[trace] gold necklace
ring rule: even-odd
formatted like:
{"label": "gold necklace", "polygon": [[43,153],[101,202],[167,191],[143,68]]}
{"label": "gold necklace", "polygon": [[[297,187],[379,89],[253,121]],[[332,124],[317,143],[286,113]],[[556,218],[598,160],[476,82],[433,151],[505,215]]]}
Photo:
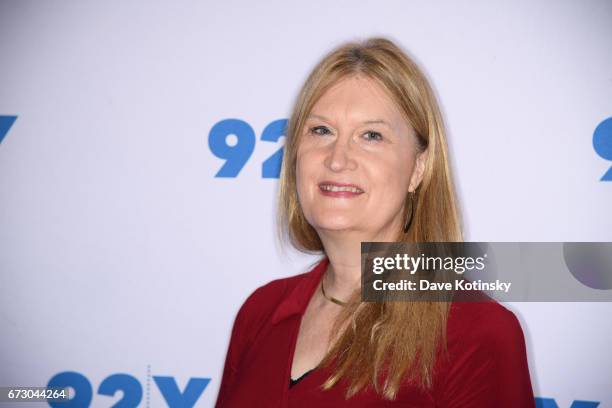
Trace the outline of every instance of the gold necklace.
{"label": "gold necklace", "polygon": [[321,290],[324,297],[328,300],[340,306],[346,306],[348,302],[344,302],[337,299],[331,296],[328,296],[325,291],[323,282],[324,280],[324,275],[321,280]]}

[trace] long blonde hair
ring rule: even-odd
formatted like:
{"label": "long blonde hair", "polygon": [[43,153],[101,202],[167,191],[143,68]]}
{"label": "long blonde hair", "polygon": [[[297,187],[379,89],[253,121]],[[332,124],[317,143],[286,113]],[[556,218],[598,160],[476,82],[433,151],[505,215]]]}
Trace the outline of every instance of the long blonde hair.
{"label": "long blonde hair", "polygon": [[[377,37],[342,44],[324,56],[311,72],[297,97],[287,126],[285,150],[280,174],[278,205],[278,231],[280,239],[287,238],[294,247],[305,253],[322,253],[324,249],[316,231],[305,218],[298,199],[296,185],[296,154],[307,115],[320,97],[339,80],[355,74],[361,74],[378,82],[388,92],[416,133],[420,151],[429,150],[422,181],[415,192],[416,198],[412,226],[407,233],[399,232],[397,242],[451,242],[462,241],[459,212],[450,170],[444,123],[435,95],[424,74],[413,60],[393,42],[386,38]],[[350,299],[352,306],[345,307],[335,323],[336,332],[342,333],[322,362],[323,366],[335,362],[333,373],[323,385],[324,390],[331,388],[343,378],[348,380],[347,398],[369,385],[388,399],[395,399],[402,381],[411,381],[425,389],[432,386],[432,372],[440,346],[446,347],[446,326],[449,305],[445,302],[383,302],[371,303],[359,302],[360,293],[356,291]],[[408,206],[404,205],[403,215],[406,219]],[[385,375],[381,386],[380,381],[383,370]]]}

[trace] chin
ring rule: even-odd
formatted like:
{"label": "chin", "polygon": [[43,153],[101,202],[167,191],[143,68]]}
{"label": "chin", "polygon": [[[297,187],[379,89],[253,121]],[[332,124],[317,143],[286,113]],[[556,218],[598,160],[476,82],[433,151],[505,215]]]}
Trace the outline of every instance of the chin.
{"label": "chin", "polygon": [[319,230],[332,231],[340,231],[350,229],[355,227],[355,223],[348,220],[337,217],[338,218],[332,219],[317,219],[314,223],[310,224],[313,225],[315,229]]}

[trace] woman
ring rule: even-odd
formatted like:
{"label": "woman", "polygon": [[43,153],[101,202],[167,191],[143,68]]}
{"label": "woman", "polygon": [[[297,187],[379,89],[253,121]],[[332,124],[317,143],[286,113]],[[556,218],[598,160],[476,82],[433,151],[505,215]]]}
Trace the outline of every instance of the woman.
{"label": "woman", "polygon": [[326,55],[309,76],[298,97],[289,122],[279,190],[279,226],[298,250],[323,253],[323,258],[307,273],[270,282],[254,291],[244,303],[235,319],[216,407],[340,407],[344,406],[485,407],[535,407],[522,329],[514,314],[496,302],[480,303],[412,302],[360,302],[361,241],[425,242],[462,240],[456,200],[450,170],[443,123],[437,101],[422,71],[389,39],[373,38],[366,41],[346,43]]}

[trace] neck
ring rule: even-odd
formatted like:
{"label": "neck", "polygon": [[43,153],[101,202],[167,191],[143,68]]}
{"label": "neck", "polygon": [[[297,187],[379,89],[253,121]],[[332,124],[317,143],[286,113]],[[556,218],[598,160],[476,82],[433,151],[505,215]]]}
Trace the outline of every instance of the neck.
{"label": "neck", "polygon": [[398,235],[392,231],[399,231],[403,226],[399,214],[387,225],[376,233],[351,230],[317,230],[329,261],[327,270],[323,278],[326,294],[346,303],[354,291],[359,289],[361,284],[361,242],[391,242],[396,241]]}
{"label": "neck", "polygon": [[342,301],[347,301],[352,293],[360,287],[361,275],[361,241],[355,240],[341,240],[331,239],[322,239],[329,262],[324,278],[324,285],[327,294]]}

